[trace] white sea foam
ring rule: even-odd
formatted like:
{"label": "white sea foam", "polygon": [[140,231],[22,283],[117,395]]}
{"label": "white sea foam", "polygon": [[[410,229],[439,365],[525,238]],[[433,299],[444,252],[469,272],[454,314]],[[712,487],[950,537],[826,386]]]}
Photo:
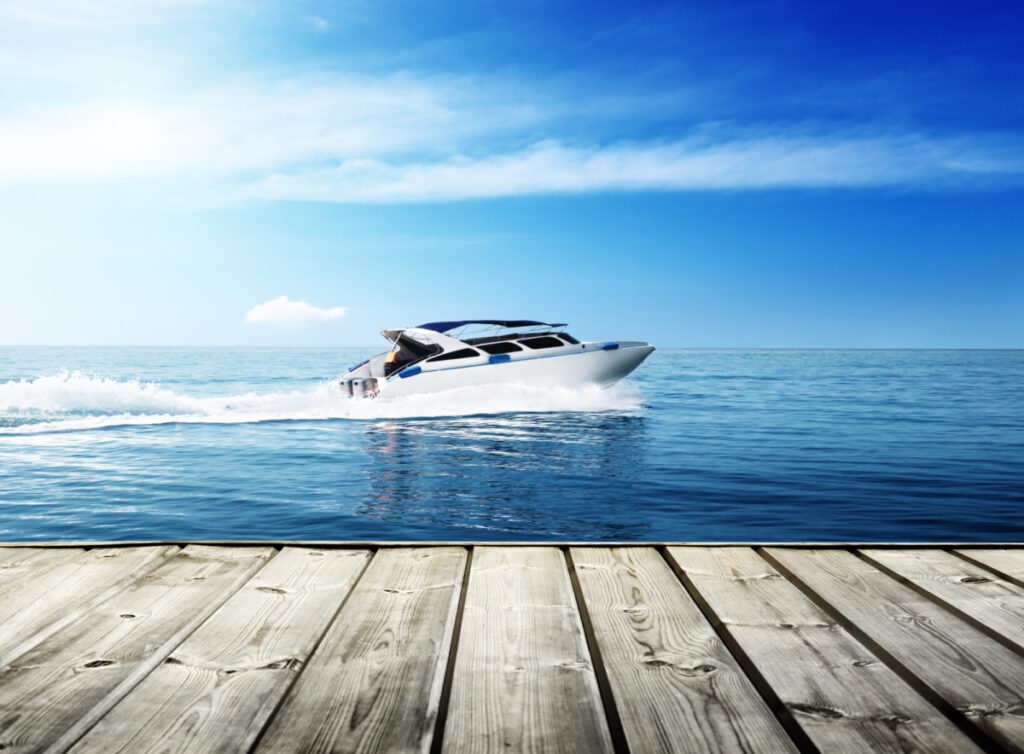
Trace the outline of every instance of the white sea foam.
{"label": "white sea foam", "polygon": [[606,390],[593,385],[576,388],[544,388],[519,385],[473,387],[431,394],[379,400],[349,399],[341,394],[334,382],[325,382],[304,390],[205,397],[186,395],[153,383],[90,376],[76,371],[29,380],[0,382],[0,434],[32,434],[93,429],[116,426],[179,423],[249,423],[271,421],[340,419],[364,420],[439,417],[522,412],[581,412],[637,410],[642,404],[641,395],[623,385]]}

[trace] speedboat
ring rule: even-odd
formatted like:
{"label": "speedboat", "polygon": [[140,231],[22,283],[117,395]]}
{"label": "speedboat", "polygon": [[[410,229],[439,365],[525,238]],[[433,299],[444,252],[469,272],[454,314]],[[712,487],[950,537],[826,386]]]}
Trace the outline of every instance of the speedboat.
{"label": "speedboat", "polygon": [[522,384],[532,386],[577,386],[585,384],[612,385],[636,369],[655,348],[645,342],[627,341],[582,342],[565,332],[565,323],[546,323],[528,320],[464,320],[427,323],[416,327],[385,330],[381,334],[393,345],[390,350],[350,368],[339,380],[342,393],[350,397],[393,397],[473,386],[500,384]]}

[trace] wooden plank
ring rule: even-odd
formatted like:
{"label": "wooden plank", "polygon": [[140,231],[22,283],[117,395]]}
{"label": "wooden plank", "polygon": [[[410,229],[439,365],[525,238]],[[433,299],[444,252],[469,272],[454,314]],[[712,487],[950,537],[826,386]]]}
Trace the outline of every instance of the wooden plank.
{"label": "wooden plank", "polygon": [[660,554],[652,548],[575,548],[570,552],[586,607],[630,750],[637,751],[711,752],[796,751],[789,737]]}
{"label": "wooden plank", "polygon": [[81,548],[70,548],[62,549],[33,547],[21,549],[17,548],[3,548],[2,557],[0,561],[0,600],[5,599],[9,591],[19,589],[26,579],[35,578],[49,570],[83,555],[86,551]]}
{"label": "wooden plank", "polygon": [[908,751],[967,752],[978,750],[968,737],[876,657],[750,548],[670,547],[670,556],[742,651],[810,739],[822,751],[904,752]]}
{"label": "wooden plank", "polygon": [[504,548],[484,547],[474,549],[443,742],[445,752],[533,751],[588,752],[611,751],[612,745],[596,680],[563,553],[555,547]]}
{"label": "wooden plank", "polygon": [[[55,556],[57,548],[33,545],[24,547],[18,546],[0,546],[0,575],[8,568],[18,567],[19,563],[30,562],[34,560],[44,559]],[[69,549],[84,551],[81,547],[75,546]]]}
{"label": "wooden plank", "polygon": [[130,587],[111,598],[0,669],[0,710],[13,710],[16,714],[0,715],[0,744],[6,753],[40,751],[52,745],[58,751],[74,742],[222,603],[273,554],[272,548],[214,548],[190,546]]}
{"label": "wooden plank", "polygon": [[247,752],[317,644],[370,557],[369,551],[333,551],[285,548],[107,714],[71,751],[76,752]]}
{"label": "wooden plank", "polygon": [[862,642],[867,641],[888,662],[907,674],[906,680],[919,685],[918,690],[934,696],[930,701],[948,704],[952,713],[971,723],[995,741],[1012,751],[1024,751],[1024,674],[1024,658],[980,632],[931,601],[845,550],[790,550],[771,547],[764,551],[836,611]]}
{"label": "wooden plank", "polygon": [[431,745],[468,551],[460,548],[416,548],[378,551],[256,749],[260,752],[428,751]]}
{"label": "wooden plank", "polygon": [[68,551],[73,557],[23,579],[5,591],[0,602],[0,668],[48,636],[74,621],[95,605],[116,594],[164,560],[178,552],[179,548],[170,545],[138,548],[109,548],[86,551]]}
{"label": "wooden plank", "polygon": [[998,578],[993,574],[948,552],[937,549],[910,551],[865,549],[860,552],[929,594],[933,595],[951,607],[990,630],[1003,636],[1024,653],[1024,588]]}
{"label": "wooden plank", "polygon": [[561,547],[620,547],[642,546],[651,547],[690,546],[781,547],[815,549],[839,547],[844,549],[870,547],[904,549],[925,548],[929,549],[940,548],[981,549],[997,547],[1003,549],[1024,549],[1024,542],[987,543],[981,542],[903,542],[853,541],[847,542],[825,541],[773,542],[743,541],[730,542],[718,541],[641,541],[637,540],[619,541],[561,541],[554,543],[548,540],[535,541],[521,540],[508,541],[436,540],[231,540],[227,539],[209,540],[189,540],[171,539],[165,540],[48,541],[0,542],[0,549],[31,548],[91,548],[125,546],[174,545],[182,546],[197,545],[235,547],[270,546],[279,548],[286,546],[325,548],[373,548],[434,547],[450,546],[467,547],[483,546],[520,547],[556,546]]}
{"label": "wooden plank", "polygon": [[1012,579],[1019,585],[1024,583],[1024,549],[1013,549],[1000,546],[996,548],[967,549],[961,547],[956,549],[956,553],[970,560],[975,561]]}

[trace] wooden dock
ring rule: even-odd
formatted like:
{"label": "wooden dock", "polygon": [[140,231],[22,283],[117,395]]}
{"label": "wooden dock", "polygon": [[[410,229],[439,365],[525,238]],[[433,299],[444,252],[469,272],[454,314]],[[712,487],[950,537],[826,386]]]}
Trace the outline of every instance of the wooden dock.
{"label": "wooden dock", "polygon": [[0,545],[0,752],[339,752],[362,751],[743,752],[1024,751],[1024,547],[1013,545],[487,545],[391,543],[122,543],[77,545]]}

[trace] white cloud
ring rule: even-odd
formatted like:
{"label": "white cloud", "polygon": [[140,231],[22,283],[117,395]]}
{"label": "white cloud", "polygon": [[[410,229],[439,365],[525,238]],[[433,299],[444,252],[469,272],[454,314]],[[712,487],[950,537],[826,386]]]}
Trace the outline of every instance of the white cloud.
{"label": "white cloud", "polygon": [[[80,101],[0,109],[0,185],[68,181],[181,179],[201,188],[189,192],[209,203],[247,199],[379,202],[441,201],[534,194],[651,190],[723,190],[768,188],[894,186],[910,188],[978,185],[990,181],[1019,185],[1024,177],[1024,137],[1003,134],[944,136],[864,128],[853,133],[804,124],[765,124],[738,129],[724,125],[696,125],[662,141],[580,141],[581,134],[599,133],[609,117],[601,112],[629,110],[621,103],[596,108],[594,99],[532,92],[509,80],[397,74],[375,77],[309,76],[271,80],[243,77],[207,89],[124,98],[86,97]],[[638,97],[636,107],[661,107]]]}
{"label": "white cloud", "polygon": [[304,301],[292,301],[286,296],[281,296],[256,306],[251,309],[245,314],[244,321],[253,324],[296,324],[326,322],[339,319],[344,316],[347,310],[345,307],[337,306],[326,308],[316,307]]}
{"label": "white cloud", "polygon": [[398,74],[375,78],[320,76],[269,81],[242,79],[190,94],[116,100],[97,98],[78,103],[0,112],[0,183],[185,175],[207,179],[251,173],[267,173],[299,165],[415,152],[449,154],[481,137],[491,140],[538,122],[540,116],[531,108],[507,104],[507,91],[498,87],[486,90],[460,80]]}
{"label": "white cloud", "polygon": [[[1024,134],[973,133],[937,135],[867,125],[856,131],[802,122],[765,123],[744,128],[701,124],[724,94],[706,81],[663,83],[656,76],[624,89],[569,73],[538,80],[515,79],[512,73],[466,76],[395,73],[370,77],[317,72],[290,76],[270,68],[250,68],[247,76],[204,70],[191,46],[168,43],[207,25],[251,23],[262,11],[198,0],[0,0],[0,188],[40,183],[122,181],[201,205],[253,199],[340,202],[407,202],[558,193],[886,186],[913,188],[1024,184]],[[332,26],[324,17],[286,13],[320,31]],[[636,134],[638,125],[659,135],[627,142],[622,134]]]}
{"label": "white cloud", "polygon": [[876,186],[957,185],[1009,177],[1020,179],[1024,174],[1024,148],[1012,143],[927,138],[915,135],[804,137],[750,135],[718,141],[702,137],[665,144],[615,144],[577,149],[548,141],[520,151],[474,159],[455,157],[434,162],[394,163],[365,159],[346,160],[334,168],[280,173],[254,182],[242,191],[246,197],[334,202],[406,202],[452,200],[532,194],[651,190],[713,190]]}

